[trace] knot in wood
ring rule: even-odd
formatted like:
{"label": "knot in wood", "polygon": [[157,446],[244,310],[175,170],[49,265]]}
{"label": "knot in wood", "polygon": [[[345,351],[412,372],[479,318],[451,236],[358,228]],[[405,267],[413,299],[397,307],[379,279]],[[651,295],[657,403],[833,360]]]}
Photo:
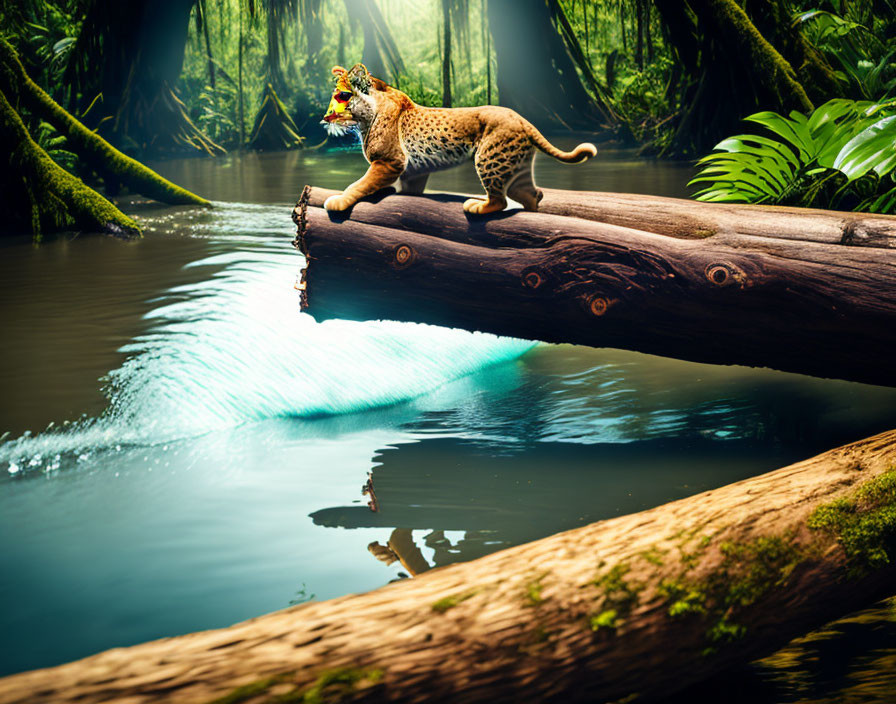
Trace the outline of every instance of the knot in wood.
{"label": "knot in wood", "polygon": [[746,277],[738,268],[731,264],[726,262],[718,262],[707,265],[705,269],[705,275],[708,281],[714,285],[724,287],[743,282]]}
{"label": "knot in wood", "polygon": [[408,245],[399,245],[394,252],[394,261],[397,266],[401,268],[408,266],[416,259],[416,253],[414,249]]}
{"label": "knot in wood", "polygon": [[523,274],[523,284],[527,287],[533,289],[539,288],[544,282],[543,276],[537,270],[531,270]]}
{"label": "knot in wood", "polygon": [[590,299],[588,306],[591,313],[596,316],[602,316],[609,310],[610,302],[605,298],[601,296],[595,296]]}

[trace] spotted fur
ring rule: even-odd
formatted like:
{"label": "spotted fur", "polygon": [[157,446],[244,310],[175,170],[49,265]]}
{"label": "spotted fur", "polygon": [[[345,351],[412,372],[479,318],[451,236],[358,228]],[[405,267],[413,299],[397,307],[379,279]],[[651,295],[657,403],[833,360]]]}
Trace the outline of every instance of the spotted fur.
{"label": "spotted fur", "polygon": [[596,148],[590,143],[579,144],[572,152],[561,151],[548,142],[535,127],[513,110],[495,106],[463,108],[430,108],[418,105],[402,92],[371,76],[361,63],[348,70],[336,66],[337,86],[324,121],[328,128],[356,129],[360,131],[363,151],[370,167],[365,175],[338,195],[331,196],[323,205],[329,210],[345,210],[360,199],[400,180],[402,192],[421,193],[430,173],[459,164],[472,159],[486,194],[486,199],[468,199],[463,206],[467,212],[481,214],[504,210],[508,197],[520,202],[526,210],[536,210],[543,194],[534,184],[533,163],[535,148],[566,163],[577,163],[596,155]]}

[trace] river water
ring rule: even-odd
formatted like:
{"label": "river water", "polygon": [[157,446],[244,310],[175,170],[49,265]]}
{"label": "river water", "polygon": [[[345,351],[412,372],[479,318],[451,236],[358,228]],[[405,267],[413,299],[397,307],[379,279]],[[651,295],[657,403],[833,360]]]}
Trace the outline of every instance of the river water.
{"label": "river water", "polygon": [[[753,369],[692,364],[622,351],[546,345],[418,325],[332,321],[320,325],[301,313],[293,284],[302,259],[292,249],[291,207],[303,183],[339,188],[365,168],[359,154],[309,151],[162,162],[159,171],[218,203],[212,212],[132,201],[125,206],[146,225],[146,237],[133,243],[100,237],[61,238],[36,247],[23,239],[3,243],[0,272],[4,342],[0,349],[0,431],[6,430],[0,449],[0,675],[54,664],[113,647],[232,623],[311,598],[324,599],[362,590],[608,517],[639,510],[754,475],[896,425],[896,390]],[[896,696],[896,615],[891,601],[824,628],[762,662],[681,696],[681,701],[890,703]],[[610,153],[579,167],[538,160],[539,183],[555,187],[682,195],[691,168]],[[449,191],[478,191],[471,167],[435,175],[429,187]]]}

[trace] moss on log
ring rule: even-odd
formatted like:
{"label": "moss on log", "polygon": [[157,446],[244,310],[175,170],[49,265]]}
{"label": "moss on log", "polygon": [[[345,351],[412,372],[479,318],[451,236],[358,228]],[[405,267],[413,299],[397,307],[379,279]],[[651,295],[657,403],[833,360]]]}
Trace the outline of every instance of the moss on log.
{"label": "moss on log", "polygon": [[116,149],[104,139],[87,128],[59,105],[28,76],[10,43],[0,39],[0,86],[11,102],[19,102],[54,126],[68,139],[71,149],[101,173],[112,175],[118,182],[139,193],[165,203],[211,207],[210,202],[165,179],[144,165]]}
{"label": "moss on log", "polygon": [[58,165],[33,141],[20,117],[0,90],[0,142],[9,156],[8,168],[17,175],[7,186],[3,197],[9,201],[24,195],[28,202],[26,210],[30,207],[30,230],[38,241],[44,231],[72,226],[123,236],[139,235],[140,229],[136,222],[124,214],[109,201]]}
{"label": "moss on log", "polygon": [[127,701],[133,704],[164,701],[192,702],[285,701],[447,702],[644,701],[660,698],[714,674],[773,652],[794,637],[893,593],[896,565],[896,431],[890,431],[769,473],[635,514],[607,520],[387,586],[369,593],[295,607],[223,629],[187,635],[109,651],[63,666],[16,675],[0,680],[0,701],[4,704]]}

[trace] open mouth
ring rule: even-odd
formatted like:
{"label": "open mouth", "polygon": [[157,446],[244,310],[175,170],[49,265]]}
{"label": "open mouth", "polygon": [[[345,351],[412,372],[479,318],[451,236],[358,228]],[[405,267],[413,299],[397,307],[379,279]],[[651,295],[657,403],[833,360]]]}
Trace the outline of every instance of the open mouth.
{"label": "open mouth", "polygon": [[329,135],[336,136],[340,136],[357,131],[358,124],[355,120],[340,118],[337,116],[333,116],[328,119],[326,116],[321,122]]}

